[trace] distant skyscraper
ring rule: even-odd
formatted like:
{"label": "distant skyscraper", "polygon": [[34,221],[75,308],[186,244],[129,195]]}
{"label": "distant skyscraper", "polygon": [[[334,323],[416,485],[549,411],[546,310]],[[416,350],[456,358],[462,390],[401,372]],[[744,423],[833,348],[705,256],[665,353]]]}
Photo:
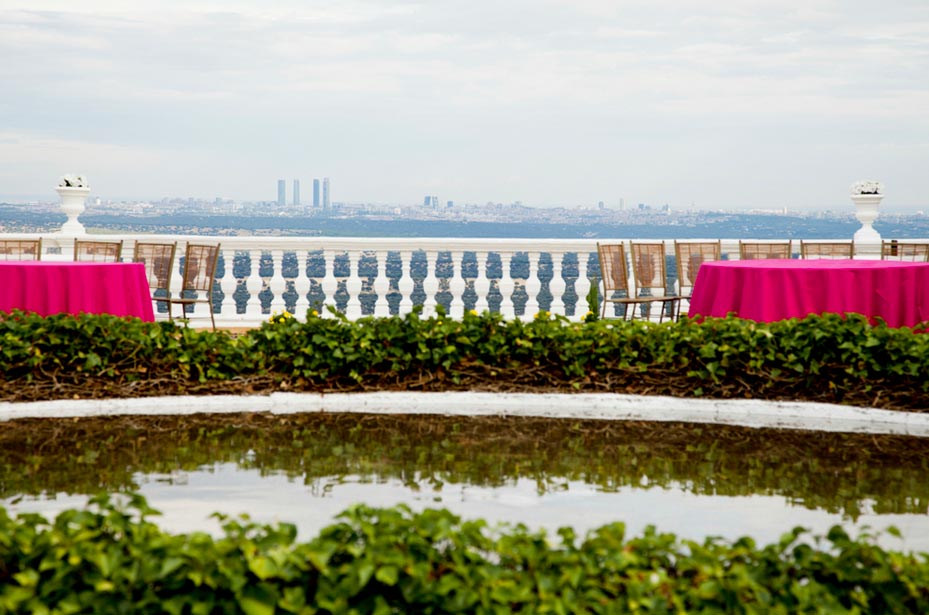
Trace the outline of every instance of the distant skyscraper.
{"label": "distant skyscraper", "polygon": [[324,210],[330,210],[330,181],[328,177],[323,178],[322,191],[322,204]]}
{"label": "distant skyscraper", "polygon": [[300,206],[300,181],[297,179],[293,179],[293,206]]}
{"label": "distant skyscraper", "polygon": [[318,210],[321,204],[320,197],[320,183],[319,179],[313,179],[313,208]]}
{"label": "distant skyscraper", "polygon": [[278,197],[277,201],[279,206],[283,206],[286,205],[286,183],[284,179],[280,179],[278,182]]}
{"label": "distant skyscraper", "polygon": [[423,206],[428,208],[431,204],[431,196],[427,195],[424,197]]}

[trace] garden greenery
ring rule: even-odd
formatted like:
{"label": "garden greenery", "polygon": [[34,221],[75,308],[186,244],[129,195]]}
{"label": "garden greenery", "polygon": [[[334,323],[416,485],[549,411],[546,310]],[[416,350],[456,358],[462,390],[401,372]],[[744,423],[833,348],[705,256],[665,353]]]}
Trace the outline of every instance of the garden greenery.
{"label": "garden greenery", "polygon": [[711,537],[699,543],[647,528],[640,537],[627,537],[623,523],[610,524],[579,537],[568,527],[551,536],[519,525],[490,527],[483,521],[464,521],[444,509],[413,513],[405,506],[383,509],[355,505],[309,542],[299,543],[292,524],[262,525],[218,515],[223,529],[218,538],[204,533],[172,536],[147,519],[155,513],[140,495],[131,495],[129,507],[117,505],[107,496],[97,496],[88,509],[64,511],[51,523],[35,513],[12,518],[0,507],[0,613],[244,614],[248,615],[352,613],[360,614],[439,613],[507,614],[512,613],[929,613],[929,567],[925,557],[882,549],[867,534],[854,539],[836,526],[824,537],[811,537],[798,527],[774,544],[759,547],[750,537],[728,542]]}
{"label": "garden greenery", "polygon": [[326,319],[310,314],[305,322],[284,314],[237,338],[225,332],[194,330],[170,322],[144,323],[138,320],[99,315],[41,317],[15,311],[0,318],[0,398],[9,399],[213,392],[215,386],[262,377],[256,392],[278,389],[323,391],[389,388],[432,390],[460,389],[601,391],[695,396],[803,399],[918,410],[929,406],[929,336],[915,330],[870,324],[863,316],[831,314],[765,324],[733,318],[658,324],[608,319],[578,323],[543,312],[530,320],[505,320],[497,314],[466,313],[460,320],[440,314],[425,319],[416,312],[402,317],[364,318],[352,323],[339,314]]}

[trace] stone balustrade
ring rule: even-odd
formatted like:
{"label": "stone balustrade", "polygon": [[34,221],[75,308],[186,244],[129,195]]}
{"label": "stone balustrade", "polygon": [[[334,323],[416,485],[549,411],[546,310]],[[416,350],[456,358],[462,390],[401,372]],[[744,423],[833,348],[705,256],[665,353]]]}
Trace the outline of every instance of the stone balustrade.
{"label": "stone balustrade", "polygon": [[[542,309],[580,321],[592,308],[587,299],[592,279],[599,279],[596,240],[436,238],[246,237],[132,234],[92,235],[94,239],[123,240],[123,260],[131,260],[135,241],[178,242],[172,289],[181,288],[180,260],[186,243],[221,243],[221,258],[214,290],[217,324],[225,327],[254,326],[276,312],[288,311],[302,319],[313,308],[326,318],[330,305],[353,320],[366,315],[383,316],[408,313],[418,304],[427,317],[441,304],[451,317],[461,317],[466,310],[493,310],[508,318],[530,318]],[[74,236],[51,233],[41,235],[44,260],[72,259]],[[207,306],[199,303],[190,317],[192,326],[209,325]],[[738,240],[722,240],[724,258],[738,258]],[[670,278],[674,281],[674,241],[664,241]],[[35,234],[3,234],[2,238],[36,238]],[[605,244],[628,240],[598,239]]]}

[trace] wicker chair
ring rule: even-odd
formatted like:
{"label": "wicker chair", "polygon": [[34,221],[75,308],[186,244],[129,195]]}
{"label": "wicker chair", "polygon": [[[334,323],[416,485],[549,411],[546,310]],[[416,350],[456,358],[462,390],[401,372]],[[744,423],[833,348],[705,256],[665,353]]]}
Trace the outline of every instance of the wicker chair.
{"label": "wicker chair", "polygon": [[740,260],[770,259],[792,259],[791,244],[789,240],[785,242],[745,242],[740,240],[739,244]]}
{"label": "wicker chair", "polygon": [[620,305],[623,309],[622,318],[627,320],[629,305],[639,305],[644,302],[636,298],[630,288],[625,249],[623,244],[601,244],[597,244],[603,290],[602,297],[601,318],[605,318],[608,304]]}
{"label": "wicker chair", "polygon": [[185,251],[182,278],[182,287],[178,296],[168,298],[169,318],[173,319],[173,305],[180,305],[182,317],[185,313],[186,306],[198,303],[207,303],[209,310],[213,330],[216,330],[213,302],[213,288],[220,249],[219,245],[209,245],[187,244]]}
{"label": "wicker chair", "polygon": [[801,240],[801,246],[800,251],[801,259],[852,259],[854,256],[854,242],[810,242]]}
{"label": "wicker chair", "polygon": [[658,322],[662,322],[668,306],[672,320],[676,315],[676,309],[679,305],[680,296],[668,293],[666,269],[665,242],[633,242],[631,246],[632,266],[635,290],[634,297],[645,305],[643,311],[645,319],[650,319],[651,304],[659,303],[661,309]]}
{"label": "wicker chair", "polygon": [[895,240],[885,241],[882,242],[882,251],[881,256],[882,260],[890,260],[916,262],[929,262],[929,244],[925,243],[902,243]]}
{"label": "wicker chair", "polygon": [[171,280],[177,243],[162,243],[136,242],[134,249],[133,262],[143,263],[153,301],[164,302],[168,307],[171,297]]}
{"label": "wicker chair", "polygon": [[97,241],[75,240],[74,245],[74,260],[82,262],[91,262],[114,263],[119,262],[121,258],[123,242],[107,241]]}
{"label": "wicker chair", "polygon": [[[675,241],[675,254],[677,267],[679,294],[681,299],[690,300],[693,291],[693,287],[696,280],[699,268],[702,263],[721,260],[721,245],[720,241],[706,242],[683,242]],[[680,301],[678,306],[678,317],[680,317]]]}
{"label": "wicker chair", "polygon": [[0,240],[0,261],[18,261],[41,260],[41,239],[35,240]]}

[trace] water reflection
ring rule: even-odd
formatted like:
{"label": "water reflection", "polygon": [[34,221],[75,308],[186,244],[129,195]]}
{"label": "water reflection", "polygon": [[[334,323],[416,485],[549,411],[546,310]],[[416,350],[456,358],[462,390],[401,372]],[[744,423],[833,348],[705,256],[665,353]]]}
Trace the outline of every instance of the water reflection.
{"label": "water reflection", "polygon": [[623,519],[634,532],[649,524],[690,537],[750,535],[767,543],[797,524],[822,532],[836,522],[879,529],[894,523],[904,532],[905,543],[890,539],[889,547],[929,550],[929,476],[927,442],[914,438],[814,434],[686,425],[492,418],[314,415],[252,416],[134,417],[72,421],[22,421],[6,424],[0,434],[0,501],[14,512],[37,511],[50,515],[63,508],[83,505],[86,493],[139,490],[166,515],[161,522],[168,529],[184,531],[217,527],[208,517],[211,512],[248,513],[258,521],[294,521],[307,538],[354,501],[377,506],[405,502],[416,508],[444,506],[462,515],[553,528],[568,524],[582,530]]}

